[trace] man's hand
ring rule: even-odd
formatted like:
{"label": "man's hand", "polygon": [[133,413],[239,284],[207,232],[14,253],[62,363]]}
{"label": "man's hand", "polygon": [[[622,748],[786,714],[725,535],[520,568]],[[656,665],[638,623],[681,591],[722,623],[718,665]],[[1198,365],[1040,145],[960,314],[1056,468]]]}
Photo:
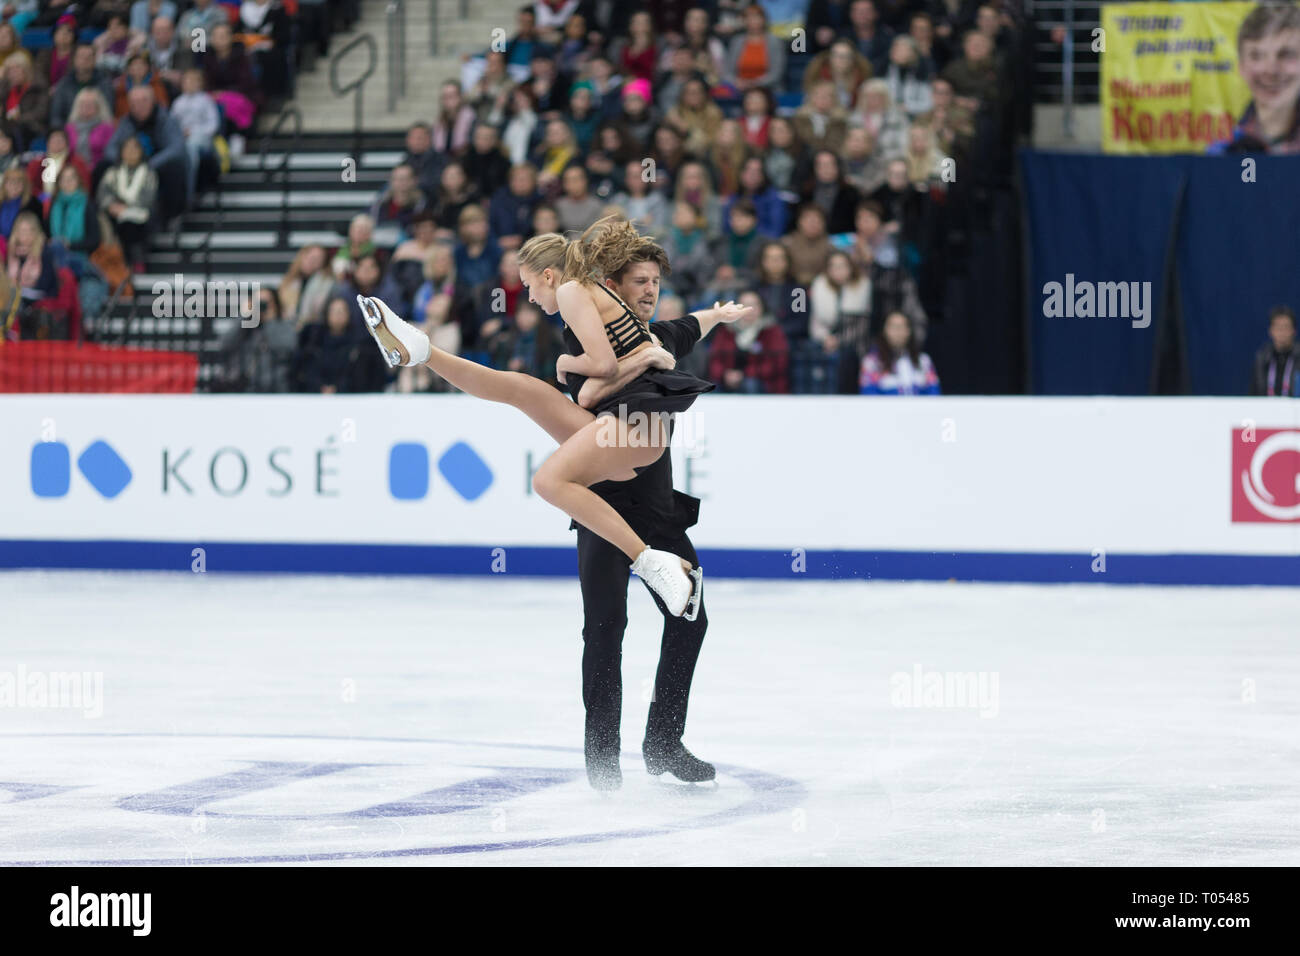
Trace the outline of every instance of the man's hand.
{"label": "man's hand", "polygon": [[733,301],[729,301],[725,304],[718,302],[711,308],[694,312],[700,326],[701,338],[705,338],[717,323],[721,322],[729,323],[736,321],[743,316],[750,310],[749,306],[741,305]]}
{"label": "man's hand", "polygon": [[[589,409],[594,408],[603,398],[619,389],[650,367],[670,369],[675,367],[675,357],[660,345],[642,350],[622,361],[615,375],[607,378],[593,377],[584,382],[577,399],[579,406]],[[562,356],[557,362],[558,371],[560,361],[569,356]]]}
{"label": "man's hand", "polygon": [[647,367],[670,369],[675,368],[676,358],[662,346],[654,346],[637,354],[646,356]]}
{"label": "man's hand", "polygon": [[718,320],[725,323],[728,323],[736,321],[750,311],[750,306],[742,305],[733,301],[729,301],[725,304],[719,304],[715,303],[714,311],[718,314]]}

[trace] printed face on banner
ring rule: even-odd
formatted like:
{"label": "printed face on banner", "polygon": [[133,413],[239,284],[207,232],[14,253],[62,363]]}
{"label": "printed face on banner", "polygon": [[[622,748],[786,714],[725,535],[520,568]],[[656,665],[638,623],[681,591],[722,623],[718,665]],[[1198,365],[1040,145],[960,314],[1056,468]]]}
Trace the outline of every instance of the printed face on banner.
{"label": "printed face on banner", "polygon": [[1233,434],[1232,471],[1232,522],[1300,522],[1300,429],[1256,429],[1252,435],[1241,429],[1234,429]]}
{"label": "printed face on banner", "polygon": [[1289,128],[1288,117],[1294,118],[1296,89],[1291,55],[1300,14],[1271,10],[1252,2],[1153,3],[1112,3],[1102,6],[1101,29],[1105,40],[1099,69],[1103,151],[1110,153],[1141,154],[1252,152],[1289,153],[1297,150],[1296,137],[1283,135]]}

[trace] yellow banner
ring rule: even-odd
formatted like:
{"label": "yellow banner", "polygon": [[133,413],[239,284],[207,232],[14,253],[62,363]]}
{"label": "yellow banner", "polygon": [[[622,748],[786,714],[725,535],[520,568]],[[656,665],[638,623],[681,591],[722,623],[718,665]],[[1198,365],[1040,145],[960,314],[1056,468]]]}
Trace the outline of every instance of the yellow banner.
{"label": "yellow banner", "polygon": [[1101,56],[1102,149],[1110,153],[1145,154],[1201,152],[1234,139],[1234,130],[1252,100],[1252,92],[1238,67],[1238,35],[1243,22],[1259,4],[1240,2],[1192,2],[1103,4],[1101,22],[1105,46]]}

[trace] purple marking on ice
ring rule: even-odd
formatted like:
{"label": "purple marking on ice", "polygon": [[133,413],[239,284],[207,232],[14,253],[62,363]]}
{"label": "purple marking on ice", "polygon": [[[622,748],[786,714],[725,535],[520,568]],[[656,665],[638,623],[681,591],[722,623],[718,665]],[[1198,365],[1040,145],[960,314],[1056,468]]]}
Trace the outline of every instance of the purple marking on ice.
{"label": "purple marking on ice", "polygon": [[8,791],[16,795],[8,802],[13,803],[28,800],[37,799],[75,789],[79,787],[29,783],[0,781],[0,791]]}
{"label": "purple marking on ice", "polygon": [[115,802],[119,808],[130,811],[188,815],[213,802],[276,787],[294,780],[310,778],[371,765],[362,763],[317,763],[270,761],[254,761],[248,768],[217,776],[193,781],[156,791],[124,797]]}
{"label": "purple marking on ice", "polygon": [[570,782],[581,774],[579,770],[544,768],[494,767],[496,774],[480,777],[420,793],[408,799],[374,806],[333,816],[346,817],[381,817],[435,815],[478,809],[490,804],[532,793],[548,787]]}
{"label": "purple marking on ice", "polygon": [[[794,809],[807,795],[800,782],[761,771],[715,763],[718,772],[739,780],[751,789],[751,797],[739,805],[670,826],[651,826],[596,833],[511,841],[408,848],[383,851],[346,851],[318,853],[192,858],[14,861],[0,860],[0,866],[30,867],[49,866],[150,866],[317,862],[438,856],[579,845],[615,840],[646,838],[685,830],[717,827],[751,817]],[[581,753],[581,749],[556,745],[481,743],[435,738],[384,737],[372,738],[338,737],[324,735],[240,734],[177,734],[165,736],[218,739],[343,740],[356,743],[360,740],[394,743],[428,743],[572,753]],[[16,734],[11,736],[54,737],[156,737],[161,735],[142,732],[96,734],[72,733],[38,734]],[[285,766],[346,768],[363,764],[281,764]],[[540,773],[581,773],[567,768],[529,768]],[[682,793],[696,792],[694,784],[681,786]],[[708,789],[698,790],[707,797]],[[628,754],[629,760],[641,757]]]}

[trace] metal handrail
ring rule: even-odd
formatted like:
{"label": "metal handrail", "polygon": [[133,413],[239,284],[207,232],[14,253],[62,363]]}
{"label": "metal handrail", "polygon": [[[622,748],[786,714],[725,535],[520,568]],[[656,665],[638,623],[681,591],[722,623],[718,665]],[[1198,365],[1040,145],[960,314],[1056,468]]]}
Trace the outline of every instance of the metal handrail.
{"label": "metal handrail", "polygon": [[[140,302],[140,297],[138,292],[132,284],[132,293],[130,307],[123,323],[121,335],[115,344],[120,347],[127,346],[131,333],[131,327],[132,323],[136,318]],[[128,278],[128,282],[135,277],[133,275]]]}
{"label": "metal handrail", "polygon": [[[110,314],[115,306],[120,302],[124,289],[132,283],[133,275],[129,274],[120,281],[107,300],[104,306],[97,314],[89,324],[93,327],[93,335],[89,337],[96,342],[107,341],[107,325]],[[87,323],[83,322],[83,328]]]}
{"label": "metal handrail", "polygon": [[[259,172],[263,174],[265,184],[270,184],[276,174],[280,173],[281,213],[278,240],[282,245],[288,243],[289,235],[289,166],[292,156],[296,154],[301,137],[303,123],[301,111],[295,106],[289,105],[282,111],[268,132],[264,135],[259,153]],[[271,141],[280,131],[286,119],[294,119],[292,137],[289,148],[284,151],[278,167],[268,172],[266,166],[267,157]]]}
{"label": "metal handrail", "polygon": [[198,248],[198,253],[203,257],[205,281],[211,281],[212,275],[212,242],[213,238],[223,225],[226,211],[219,206],[216,211],[211,227],[205,235]]}
{"label": "metal handrail", "polygon": [[1063,102],[1062,131],[1064,139],[1071,142],[1074,140],[1074,46],[1075,7],[1074,0],[1066,0],[1065,5],[1066,20],[1063,47]]}
{"label": "metal handrail", "polygon": [[394,112],[397,99],[406,95],[405,39],[406,29],[406,11],[405,0],[389,0],[385,10],[387,31],[388,75],[387,108],[389,113]]}
{"label": "metal handrail", "polygon": [[[361,158],[362,130],[362,95],[364,84],[375,71],[378,61],[378,45],[373,35],[367,33],[359,35],[343,47],[331,58],[329,80],[332,92],[338,97],[342,97],[355,90],[354,111],[354,142],[353,157],[359,167]],[[363,44],[367,46],[370,57],[368,65],[361,75],[346,87],[340,87],[338,80],[338,67],[343,58],[354,48]]]}

